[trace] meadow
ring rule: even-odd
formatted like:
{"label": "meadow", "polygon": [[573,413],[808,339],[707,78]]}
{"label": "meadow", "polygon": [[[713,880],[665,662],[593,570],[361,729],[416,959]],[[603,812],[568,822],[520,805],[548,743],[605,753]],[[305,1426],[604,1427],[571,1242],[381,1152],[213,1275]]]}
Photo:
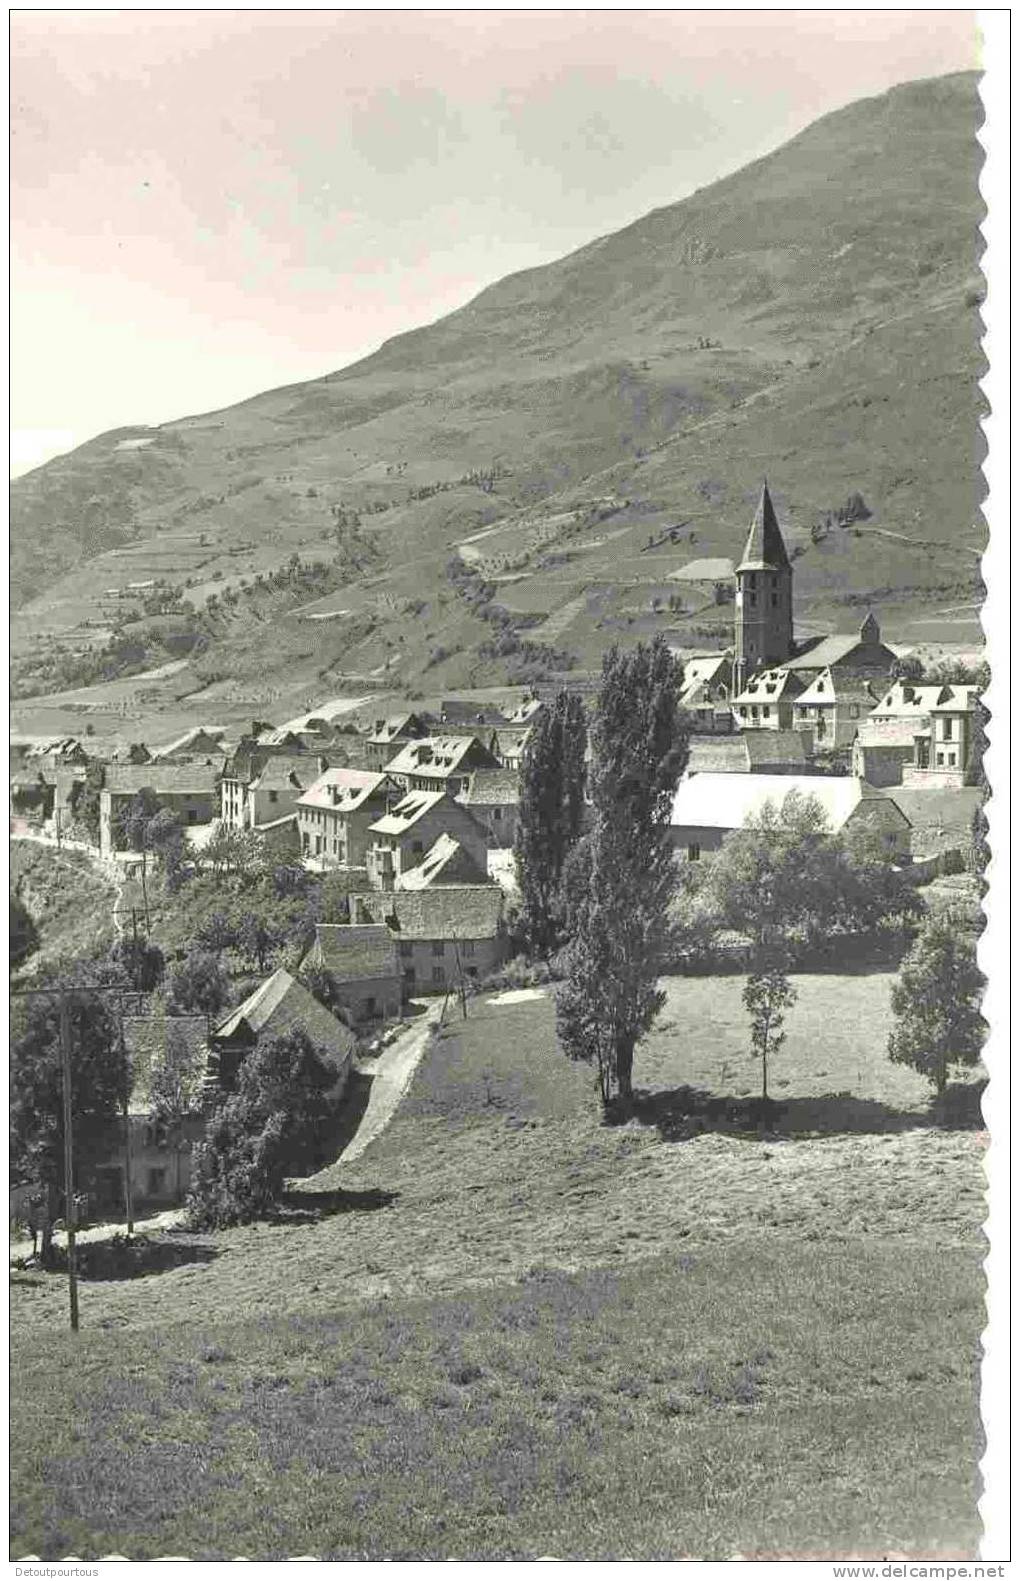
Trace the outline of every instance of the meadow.
{"label": "meadow", "polygon": [[803,977],[773,1086],[784,1110],[765,1130],[748,1103],[759,1082],[748,1053],[738,978],[671,979],[661,1024],[637,1054],[635,1115],[622,1124],[602,1123],[588,1068],[569,1064],[556,1048],[551,1000],[475,1000],[434,1039],[391,1126],[355,1161],[296,1184],[276,1222],[212,1235],[173,1235],[181,1262],[155,1256],[133,1279],[84,1281],[80,1337],[67,1335],[60,1278],[18,1271],[13,1286],[13,1554],[226,1557],[311,1553],[341,1558],[655,1558],[732,1555],[971,1554],[976,1550],[983,1191],[977,1084],[958,1094],[952,1117],[934,1125],[923,1082],[887,1062],[888,975]]}

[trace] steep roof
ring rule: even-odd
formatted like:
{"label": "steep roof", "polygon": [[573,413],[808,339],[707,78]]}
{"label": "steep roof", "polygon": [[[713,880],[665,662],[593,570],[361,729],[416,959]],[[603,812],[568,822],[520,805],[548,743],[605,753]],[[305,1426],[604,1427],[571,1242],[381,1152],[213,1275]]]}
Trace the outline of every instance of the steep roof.
{"label": "steep roof", "polygon": [[742,827],[750,816],[759,816],[767,801],[772,801],[778,809],[791,790],[815,798],[822,804],[833,831],[841,829],[868,791],[855,776],[818,776],[718,773],[697,773],[681,782],[675,794],[671,818],[672,826],[732,830]]}
{"label": "steep roof", "polygon": [[386,773],[348,768],[331,768],[320,775],[298,799],[297,804],[303,807],[333,809],[341,811],[351,811],[360,807],[371,797],[384,791],[388,783]]}
{"label": "steep roof", "polygon": [[368,739],[372,744],[387,745],[396,739],[421,738],[422,729],[421,722],[415,714],[407,712],[375,721],[374,728]]}
{"label": "steep roof", "polygon": [[942,689],[938,700],[932,707],[932,713],[956,713],[973,711],[980,688],[975,685],[946,684]]}
{"label": "steep roof", "polygon": [[914,721],[920,716],[928,714],[945,689],[939,685],[921,685],[898,680],[887,689],[876,705],[873,714],[883,716],[900,717]]}
{"label": "steep roof", "polygon": [[495,938],[500,930],[503,908],[503,891],[497,883],[485,883],[398,891],[358,896],[358,902],[371,914],[385,919],[395,938],[407,940],[477,940]]}
{"label": "steep roof", "polygon": [[533,725],[518,726],[510,728],[497,728],[492,732],[493,750],[498,755],[517,757],[521,756],[533,732]]}
{"label": "steep roof", "polygon": [[274,754],[266,760],[254,780],[255,788],[266,790],[271,789],[301,790],[310,788],[323,775],[317,760],[307,754]]}
{"label": "steep roof", "polygon": [[215,789],[219,771],[213,764],[165,762],[140,765],[109,765],[104,771],[104,788],[116,795],[135,795],[143,789],[150,789],[156,794],[212,794]]}
{"label": "steep roof", "polygon": [[395,942],[387,927],[380,922],[367,924],[317,924],[315,949],[324,965],[340,982],[395,978],[400,976]]}
{"label": "steep roof", "polygon": [[736,704],[751,702],[755,704],[768,703],[799,695],[804,686],[804,681],[785,666],[754,672],[746,678],[743,691],[732,700]]}
{"label": "steep roof", "polygon": [[472,775],[468,788],[458,799],[467,805],[505,806],[520,803],[520,781],[516,770],[501,768],[476,770]]}
{"label": "steep roof", "polygon": [[950,789],[894,786],[887,789],[885,795],[897,805],[914,828],[941,828],[969,836],[974,814],[985,798],[979,786]]}
{"label": "steep roof", "polygon": [[808,766],[810,761],[805,745],[803,733],[795,730],[785,731],[753,730],[742,733],[751,769],[765,771],[770,764],[790,764]]}
{"label": "steep roof", "polygon": [[211,1036],[217,1042],[248,1036],[256,1040],[263,1035],[275,1037],[297,1030],[303,1030],[311,1040],[340,1062],[346,1062],[355,1044],[350,1031],[299,982],[281,967],[262,983],[245,1001],[218,1024]]}
{"label": "steep roof", "polygon": [[487,749],[473,734],[450,736],[434,736],[408,743],[386,766],[388,772],[396,774],[425,774],[431,777],[444,777],[463,768],[465,758],[472,753],[482,753],[488,761],[493,761]]}
{"label": "steep roof", "polygon": [[444,832],[437,839],[418,865],[400,876],[398,883],[401,890],[421,890],[433,885],[486,883],[487,874],[454,837]]}
{"label": "steep roof", "polygon": [[426,791],[408,792],[381,817],[369,826],[373,832],[396,835],[404,833],[422,817],[440,803],[446,801],[456,805],[444,790]]}
{"label": "steep roof", "polygon": [[767,484],[765,479],[757,508],[748,535],[741,561],[736,571],[790,569],[790,564]]}
{"label": "steep roof", "polygon": [[203,725],[193,727],[165,747],[153,749],[152,755],[156,760],[188,752],[219,752],[225,733],[223,728]]}

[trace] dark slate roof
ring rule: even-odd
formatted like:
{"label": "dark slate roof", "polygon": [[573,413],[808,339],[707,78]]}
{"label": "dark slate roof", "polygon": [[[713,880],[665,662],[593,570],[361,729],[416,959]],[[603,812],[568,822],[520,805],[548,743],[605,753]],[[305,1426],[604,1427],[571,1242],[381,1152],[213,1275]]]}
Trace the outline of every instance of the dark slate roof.
{"label": "dark slate roof", "polygon": [[322,771],[315,756],[307,754],[278,754],[269,758],[256,776],[255,784],[258,789],[273,789],[306,790],[321,777]]}
{"label": "dark slate roof", "polygon": [[218,1024],[212,1035],[214,1042],[229,1041],[246,1034],[257,1039],[263,1035],[275,1037],[297,1030],[303,1030],[311,1040],[339,1063],[346,1063],[355,1044],[353,1034],[297,980],[282,967],[264,981],[245,1001]]}
{"label": "dark slate roof", "polygon": [[766,770],[769,764],[793,764],[801,766],[806,773],[810,768],[810,759],[806,750],[803,733],[796,731],[751,730],[745,733],[744,738],[752,770]]}
{"label": "dark slate roof", "polygon": [[340,982],[400,977],[395,942],[388,929],[380,923],[367,924],[317,924],[316,929],[316,947],[323,964]]}
{"label": "dark slate roof", "polygon": [[143,789],[150,789],[156,794],[213,794],[220,774],[218,767],[212,764],[167,762],[142,765],[110,765],[105,769],[104,788],[118,795],[134,795]]}
{"label": "dark slate roof", "polygon": [[769,570],[790,569],[790,564],[778,523],[766,480],[763,484],[758,506],[749,531],[742,558],[736,570]]}
{"label": "dark slate roof", "polygon": [[896,803],[914,828],[938,827],[969,834],[974,813],[983,802],[983,790],[978,786],[959,789],[894,786],[884,793]]}
{"label": "dark slate roof", "polygon": [[498,884],[486,883],[398,891],[358,896],[358,902],[373,915],[385,917],[396,938],[408,940],[479,940],[495,938],[499,932],[503,909],[503,893]]}
{"label": "dark slate roof", "polygon": [[468,805],[500,806],[520,803],[520,780],[515,770],[501,768],[476,770],[473,774],[468,788],[459,799]]}

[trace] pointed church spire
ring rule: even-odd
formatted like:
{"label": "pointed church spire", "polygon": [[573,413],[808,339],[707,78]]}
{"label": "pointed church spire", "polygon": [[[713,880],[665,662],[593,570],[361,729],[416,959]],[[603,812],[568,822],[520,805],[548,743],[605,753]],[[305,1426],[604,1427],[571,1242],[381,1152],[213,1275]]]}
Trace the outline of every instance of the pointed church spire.
{"label": "pointed church spire", "polygon": [[770,570],[789,569],[790,565],[769,490],[766,477],[763,481],[760,499],[749,532],[742,558],[736,570]]}

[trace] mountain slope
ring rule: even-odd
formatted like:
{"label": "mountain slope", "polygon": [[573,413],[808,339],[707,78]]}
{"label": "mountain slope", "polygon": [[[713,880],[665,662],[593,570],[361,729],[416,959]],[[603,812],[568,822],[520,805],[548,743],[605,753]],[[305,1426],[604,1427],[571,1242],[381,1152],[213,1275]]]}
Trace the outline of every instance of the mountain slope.
{"label": "mountain slope", "polygon": [[[439,323],[397,337],[361,363],[316,381],[272,391],[224,411],[104,436],[16,482],[12,494],[12,557],[16,651],[37,650],[40,634],[81,645],[122,624],[132,604],[107,592],[158,576],[183,586],[195,605],[289,559],[332,561],[342,536],[333,509],[361,516],[359,551],[319,576],[331,607],[361,619],[354,632],[293,616],[311,588],[272,600],[244,591],[204,629],[206,674],[243,675],[256,656],[262,675],[304,661],[310,681],[338,666],[406,686],[438,648],[458,651],[432,665],[444,682],[503,678],[500,656],[478,657],[493,628],[445,571],[459,544],[473,569],[508,579],[499,600],[545,639],[551,615],[562,644],[584,665],[613,637],[669,626],[696,645],[720,624],[711,586],[670,580],[686,561],[732,556],[762,472],[771,473],[785,533],[802,551],[796,571],[800,623],[839,622],[841,605],[874,591],[899,639],[973,625],[980,527],[979,167],[977,79],[966,74],[903,86],[830,115],[766,158],[551,265],[506,278]],[[855,530],[820,531],[825,516],[858,490],[874,514]],[[648,544],[683,520],[684,532],[657,549]]]}

